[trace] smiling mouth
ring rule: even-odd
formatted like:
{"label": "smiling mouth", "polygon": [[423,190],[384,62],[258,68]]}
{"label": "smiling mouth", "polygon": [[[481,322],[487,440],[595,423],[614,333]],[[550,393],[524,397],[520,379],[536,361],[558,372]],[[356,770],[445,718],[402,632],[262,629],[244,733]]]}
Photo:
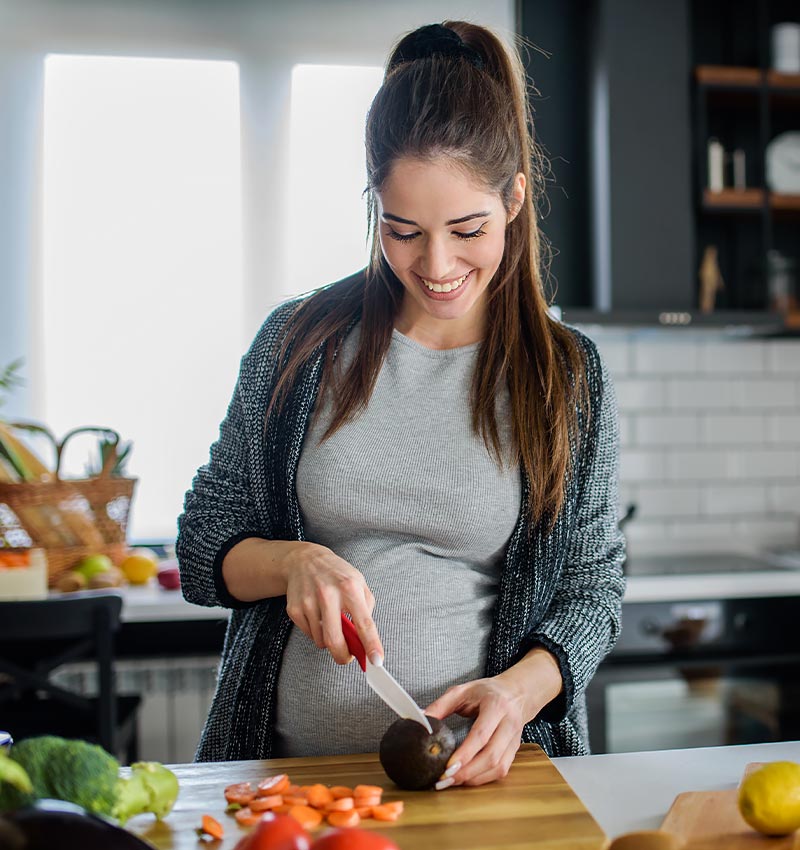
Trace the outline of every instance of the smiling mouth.
{"label": "smiling mouth", "polygon": [[420,276],[422,283],[427,287],[429,291],[439,293],[447,293],[457,290],[466,280],[471,272],[468,272],[461,277],[445,283],[443,284],[432,282]]}

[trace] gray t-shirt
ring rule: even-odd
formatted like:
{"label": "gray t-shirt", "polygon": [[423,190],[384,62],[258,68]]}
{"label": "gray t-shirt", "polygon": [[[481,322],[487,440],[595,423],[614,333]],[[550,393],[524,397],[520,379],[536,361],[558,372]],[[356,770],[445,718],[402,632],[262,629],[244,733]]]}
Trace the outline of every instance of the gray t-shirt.
{"label": "gray t-shirt", "polygon": [[[519,516],[521,492],[519,468],[506,462],[501,469],[471,425],[470,389],[479,343],[449,350],[431,350],[395,331],[367,408],[320,445],[331,416],[330,398],[322,399],[304,443],[297,474],[297,489],[307,539],[327,546],[363,574],[377,601],[373,615],[384,645],[386,667],[423,709],[450,686],[483,677],[491,619],[505,547]],[[397,717],[369,688],[358,665],[339,666],[298,629],[293,628],[284,655],[277,688],[276,756],[295,757],[377,751],[382,734]],[[504,390],[497,398],[498,425],[503,446],[509,447],[511,431],[508,396]],[[346,369],[354,355],[360,330],[357,325],[339,351]],[[462,741],[472,721],[454,717],[447,722]]]}

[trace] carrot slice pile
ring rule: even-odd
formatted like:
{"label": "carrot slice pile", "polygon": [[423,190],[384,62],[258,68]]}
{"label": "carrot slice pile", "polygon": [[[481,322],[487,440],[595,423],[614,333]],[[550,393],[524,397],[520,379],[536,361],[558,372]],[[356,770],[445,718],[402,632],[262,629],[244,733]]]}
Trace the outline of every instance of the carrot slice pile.
{"label": "carrot slice pile", "polygon": [[248,782],[231,785],[225,788],[225,798],[234,811],[236,821],[243,826],[251,826],[257,823],[265,812],[271,811],[277,814],[289,814],[306,829],[313,830],[325,821],[331,826],[348,828],[358,826],[362,819],[372,818],[383,823],[397,821],[405,808],[402,800],[382,802],[383,788],[376,785],[359,784],[352,787],[340,785],[328,786],[321,783],[299,785],[292,783],[287,773],[264,778],[255,788]]}

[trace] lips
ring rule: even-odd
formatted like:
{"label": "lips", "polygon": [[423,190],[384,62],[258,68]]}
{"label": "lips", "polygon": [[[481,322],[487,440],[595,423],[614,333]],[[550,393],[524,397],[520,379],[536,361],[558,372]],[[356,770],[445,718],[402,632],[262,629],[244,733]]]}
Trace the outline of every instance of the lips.
{"label": "lips", "polygon": [[[430,281],[415,274],[425,295],[433,300],[442,301],[454,300],[460,296],[470,282],[474,269],[459,278],[455,278],[444,284]],[[448,291],[443,290],[447,287]],[[442,291],[435,291],[439,289]]]}

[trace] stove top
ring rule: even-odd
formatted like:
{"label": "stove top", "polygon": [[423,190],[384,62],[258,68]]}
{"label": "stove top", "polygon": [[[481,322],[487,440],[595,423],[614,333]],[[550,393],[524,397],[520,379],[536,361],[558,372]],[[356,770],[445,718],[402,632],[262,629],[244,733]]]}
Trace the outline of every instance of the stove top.
{"label": "stove top", "polygon": [[797,569],[789,561],[785,561],[765,555],[761,557],[734,553],[689,553],[685,554],[632,556],[625,566],[626,575],[633,576],[702,575],[707,574],[757,572]]}

